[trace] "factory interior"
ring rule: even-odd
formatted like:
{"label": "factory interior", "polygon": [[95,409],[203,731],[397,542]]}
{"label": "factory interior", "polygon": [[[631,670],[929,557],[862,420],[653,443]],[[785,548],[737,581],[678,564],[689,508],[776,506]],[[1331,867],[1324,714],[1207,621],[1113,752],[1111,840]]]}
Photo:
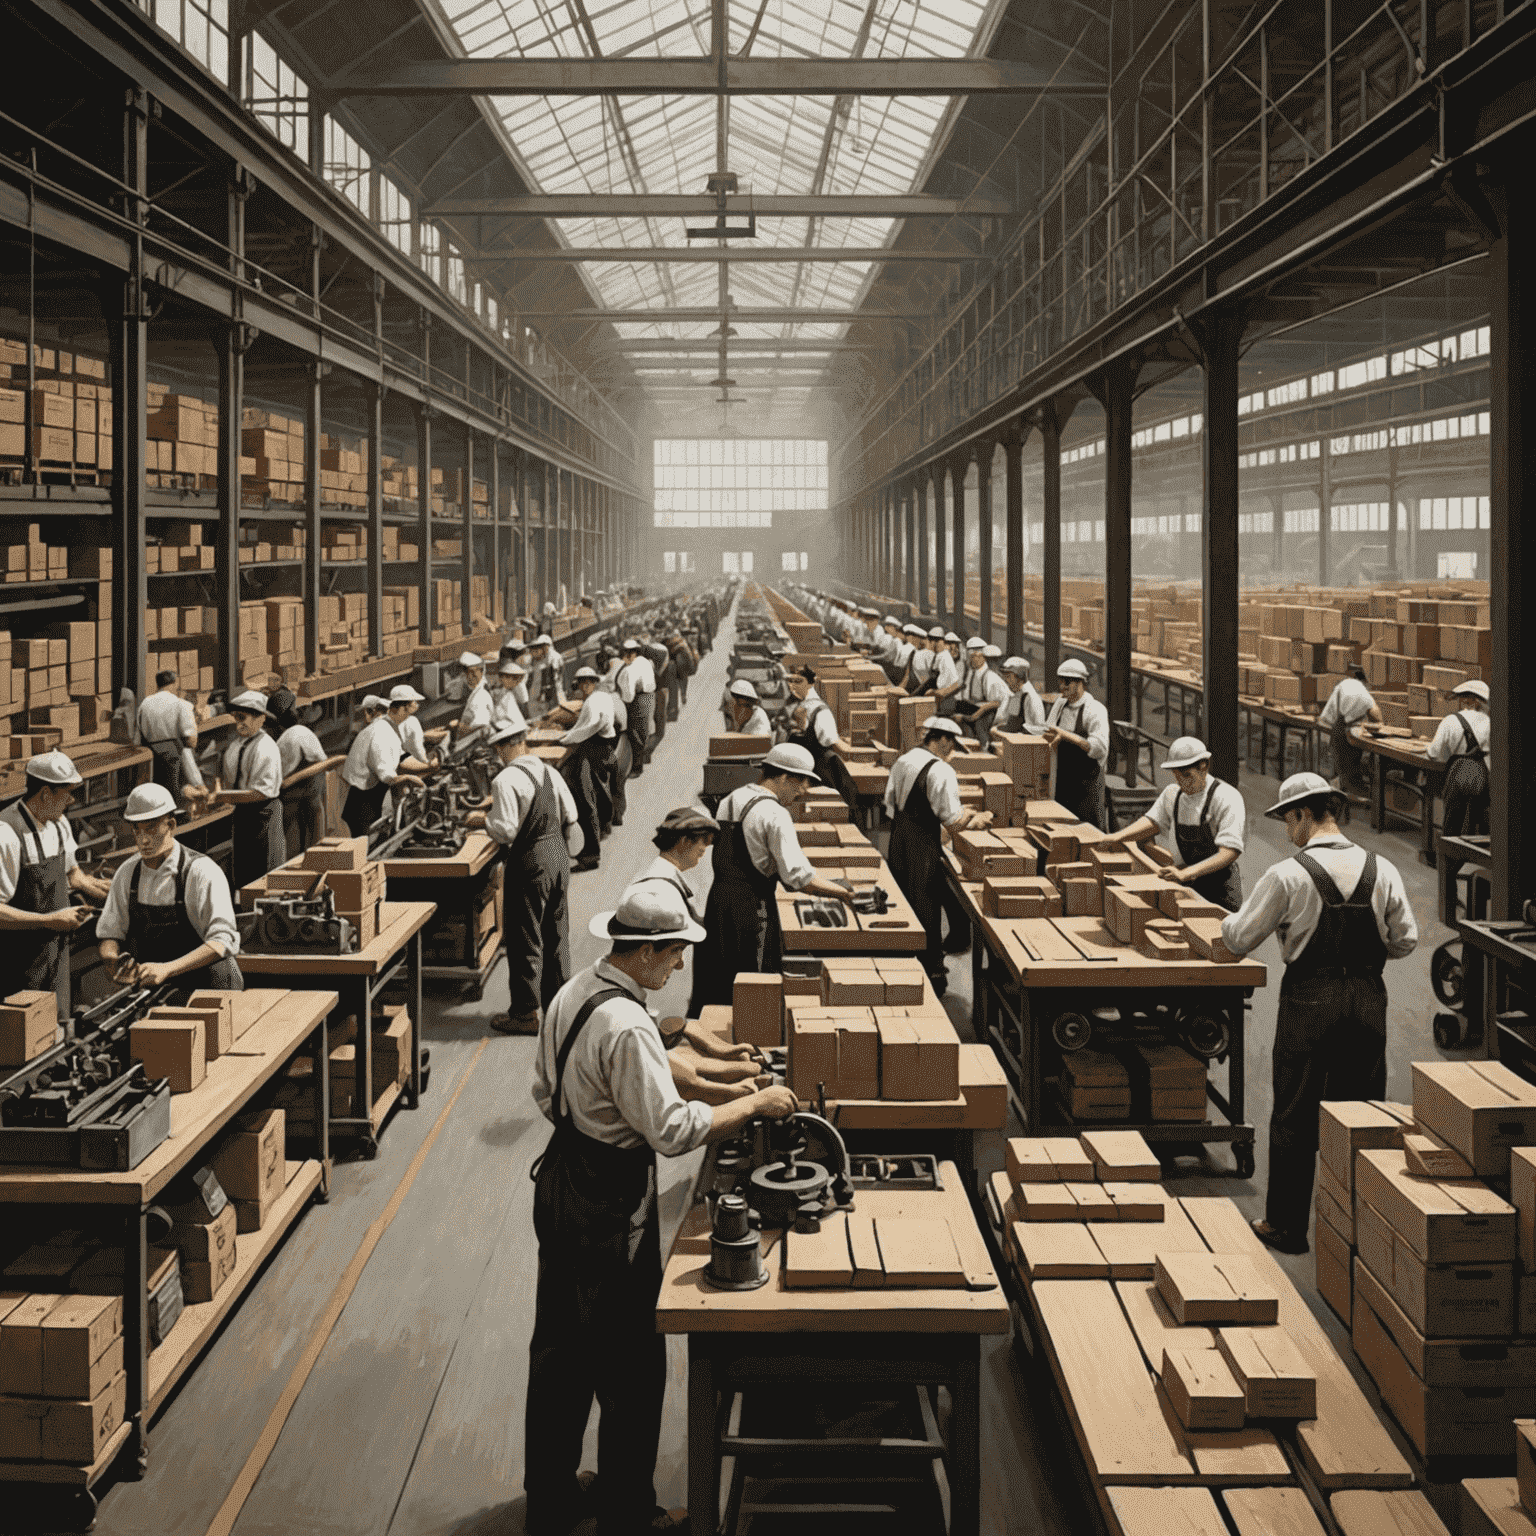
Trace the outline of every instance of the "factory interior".
{"label": "factory interior", "polygon": [[0,1001],[0,1533],[253,1536],[1536,1536],[1536,822],[1518,789],[1536,682],[1521,634],[1526,449],[1536,457],[1536,206],[1519,189],[1536,142],[1536,4],[1528,0],[96,0],[4,0],[0,30],[14,78],[0,109],[0,945],[19,965]]}

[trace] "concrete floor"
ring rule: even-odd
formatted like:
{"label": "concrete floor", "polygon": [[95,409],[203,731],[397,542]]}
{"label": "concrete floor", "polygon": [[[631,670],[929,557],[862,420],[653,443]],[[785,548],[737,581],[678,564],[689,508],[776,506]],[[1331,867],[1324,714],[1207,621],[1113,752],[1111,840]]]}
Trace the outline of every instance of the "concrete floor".
{"label": "concrete floor", "polygon": [[[425,1009],[434,1075],[419,1112],[394,1115],[375,1161],[339,1164],[329,1205],[306,1213],[153,1427],[149,1475],[107,1491],[97,1529],[109,1536],[292,1536],[511,1536],[523,1530],[522,1451],[526,1364],[536,1263],[529,1170],[548,1137],[529,1095],[534,1042],[491,1034],[484,1020],[506,1004],[505,979],[495,979],[478,1005],[436,1000]],[[1085,1529],[1036,1369],[1005,1339],[983,1346],[983,1531],[1067,1533]],[[627,824],[605,844],[601,871],[574,876],[571,903],[574,965],[589,965],[602,951],[586,924],[653,855],[649,834],[667,810],[694,795],[726,672],[733,630],[725,624],[649,771],[631,786]],[[1410,1061],[1433,1055],[1428,957],[1439,939],[1432,872],[1419,865],[1407,835],[1376,838],[1357,821],[1351,833],[1403,870],[1422,931],[1418,953],[1390,967],[1389,1096],[1408,1097]],[[1232,1195],[1250,1216],[1262,1208],[1270,1051],[1277,990],[1257,993],[1248,1030],[1250,1120],[1261,1128],[1257,1179],[1236,1183],[1226,1152],[1172,1182],[1179,1193]],[[657,1491],[664,1505],[684,1502],[686,1352],[674,1339]],[[1260,817],[1277,783],[1245,776],[1242,787],[1250,812],[1246,881],[1290,851],[1281,827]],[[663,1165],[663,1221],[680,1220],[696,1157]],[[1313,1291],[1310,1258],[1283,1261],[1349,1356],[1346,1335]],[[968,1031],[968,968],[953,962],[950,1013]],[[659,1000],[663,1014],[684,1010],[687,980],[678,977]],[[343,1281],[356,1283],[327,1338],[327,1310]],[[982,1166],[1001,1166],[1001,1139],[980,1151]],[[1278,966],[1273,940],[1260,956]],[[357,1255],[375,1242],[359,1274]]]}

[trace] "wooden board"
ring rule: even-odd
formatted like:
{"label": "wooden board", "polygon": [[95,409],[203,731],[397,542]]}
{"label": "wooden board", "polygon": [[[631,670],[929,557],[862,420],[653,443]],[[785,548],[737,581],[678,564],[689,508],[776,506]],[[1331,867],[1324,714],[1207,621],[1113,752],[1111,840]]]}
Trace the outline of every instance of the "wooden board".
{"label": "wooden board", "polygon": [[966,1284],[966,1276],[948,1222],[943,1219],[923,1219],[876,1216],[874,1226],[887,1288],[900,1287],[923,1289],[962,1287]]}
{"label": "wooden board", "polygon": [[1170,1199],[1165,1205],[1165,1219],[1162,1223],[1124,1222],[1097,1224],[1091,1229],[1094,1239],[1111,1265],[1111,1277],[1117,1280],[1152,1279],[1155,1255],[1159,1253],[1207,1252],[1206,1245],[1178,1201]]}
{"label": "wooden board", "polygon": [[1239,1536],[1324,1536],[1324,1528],[1305,1493],[1295,1488],[1239,1488],[1227,1490],[1221,1497]]}
{"label": "wooden board", "polygon": [[[1520,1502],[1517,1478],[1494,1478],[1466,1479],[1462,1482],[1458,1513],[1460,1536],[1536,1536],[1536,1522]],[[1356,1536],[1352,1530],[1345,1536]],[[1420,1536],[1416,1529],[1411,1536]]]}
{"label": "wooden board", "polygon": [[1244,1393],[1220,1353],[1213,1349],[1174,1348],[1165,1350],[1160,1371],[1162,1385],[1183,1425],[1194,1430],[1238,1430],[1244,1427],[1245,1415]]}
{"label": "wooden board", "polygon": [[1019,1222],[1012,1225],[1013,1239],[1021,1261],[1023,1273],[1031,1279],[1109,1279],[1109,1265],[1083,1223],[1053,1223]]}
{"label": "wooden board", "polygon": [[1392,1490],[1348,1490],[1334,1493],[1329,1500],[1331,1510],[1343,1536],[1450,1536],[1446,1528],[1424,1494],[1416,1489]]}
{"label": "wooden board", "polygon": [[1108,1497],[1113,1516],[1123,1536],[1230,1536],[1212,1493],[1205,1488],[1187,1487],[1151,1488],[1109,1488]]}
{"label": "wooden board", "polygon": [[1159,1254],[1154,1279],[1171,1312],[1180,1323],[1223,1324],[1275,1323],[1278,1315],[1278,1297],[1243,1255],[1215,1254]]}
{"label": "wooden board", "polygon": [[783,1243],[783,1283],[788,1288],[852,1286],[854,1274],[849,1244],[847,1216],[839,1212],[824,1220],[818,1232],[807,1234],[786,1230]]}
{"label": "wooden board", "polygon": [[[1279,1298],[1279,1321],[1317,1378],[1318,1417],[1298,1424],[1297,1443],[1317,1482],[1326,1489],[1365,1488],[1408,1488],[1414,1484],[1413,1472],[1306,1303],[1232,1201],[1221,1198],[1186,1198],[1180,1203],[1197,1230],[1213,1250],[1247,1254]],[[1107,1230],[1134,1231],[1131,1225]]]}
{"label": "wooden board", "polygon": [[1215,1330],[1197,1325],[1178,1325],[1152,1282],[1136,1280],[1116,1282],[1115,1289],[1149,1366],[1154,1369],[1168,1348],[1216,1348]]}

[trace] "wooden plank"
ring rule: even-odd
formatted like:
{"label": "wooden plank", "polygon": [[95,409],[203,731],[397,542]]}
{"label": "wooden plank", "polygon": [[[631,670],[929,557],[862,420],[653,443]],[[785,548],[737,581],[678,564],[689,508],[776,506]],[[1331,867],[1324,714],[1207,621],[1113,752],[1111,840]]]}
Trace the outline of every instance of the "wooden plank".
{"label": "wooden plank", "polygon": [[1245,1394],[1217,1349],[1165,1349],[1160,1372],[1162,1384],[1181,1422],[1186,1428],[1198,1430],[1234,1430],[1243,1428],[1245,1417]]}
{"label": "wooden plank", "polygon": [[1218,1333],[1217,1346],[1244,1392],[1246,1413],[1250,1418],[1285,1418],[1308,1419],[1316,1417],[1316,1379],[1282,1327],[1264,1327],[1222,1327]]}
{"label": "wooden plank", "polygon": [[854,1287],[862,1289],[884,1286],[884,1273],[872,1219],[855,1211],[847,1217],[847,1231]]}
{"label": "wooden plank", "polygon": [[1222,1500],[1239,1536],[1324,1536],[1324,1528],[1305,1493],[1295,1488],[1239,1488],[1224,1491]]}
{"label": "wooden plank", "polygon": [[786,1229],[783,1245],[783,1282],[787,1288],[851,1286],[854,1280],[854,1267],[850,1252],[846,1214],[838,1212],[823,1221],[818,1232],[805,1234]]}
{"label": "wooden plank", "polygon": [[1447,1529],[1424,1494],[1416,1489],[1392,1490],[1348,1490],[1335,1493],[1330,1498],[1330,1508],[1343,1536],[1449,1536]]}
{"label": "wooden plank", "polygon": [[1092,1228],[1092,1235],[1111,1266],[1111,1277],[1117,1280],[1152,1279],[1156,1254],[1162,1253],[1207,1253],[1206,1245],[1178,1200],[1169,1200],[1165,1205],[1165,1219],[1162,1223],[1124,1222],[1097,1224]]}
{"label": "wooden plank", "polygon": [[1031,1279],[1109,1279],[1109,1266],[1085,1226],[1080,1223],[1038,1223],[1020,1222],[1014,1224],[1012,1230],[1024,1274]]}
{"label": "wooden plank", "polygon": [[1459,1536],[1536,1536],[1536,1521],[1520,1502],[1518,1480],[1512,1477],[1463,1479],[1459,1507]]}
{"label": "wooden plank", "polygon": [[1212,1493],[1204,1488],[1167,1488],[1126,1487],[1109,1489],[1108,1496],[1113,1514],[1123,1536],[1230,1536]]}
{"label": "wooden plank", "polygon": [[1278,1314],[1278,1298],[1241,1254],[1158,1254],[1154,1275],[1159,1291],[1173,1315],[1179,1323],[1274,1323]]}
{"label": "wooden plank", "polygon": [[[1180,1202],[1197,1231],[1214,1250],[1246,1254],[1278,1296],[1278,1319],[1317,1378],[1318,1418],[1297,1424],[1297,1445],[1319,1485],[1330,1490],[1350,1488],[1408,1488],[1414,1484],[1413,1472],[1313,1314],[1283,1270],[1251,1231],[1246,1219],[1232,1201],[1221,1198],[1187,1198]],[[1120,1232],[1136,1230],[1130,1224],[1109,1230]]]}
{"label": "wooden plank", "polygon": [[1124,1221],[1163,1223],[1170,1198],[1160,1187],[1146,1183],[1105,1183],[1102,1187],[1114,1206],[1117,1220]]}
{"label": "wooden plank", "polygon": [[879,1246],[886,1287],[945,1288],[965,1285],[966,1277],[948,1222],[942,1219],[921,1219],[877,1216],[874,1223],[875,1233]]}
{"label": "wooden plank", "polygon": [[1094,1130],[1080,1133],[1079,1140],[1093,1159],[1099,1180],[1107,1183],[1160,1182],[1162,1177],[1161,1164],[1141,1134],[1134,1131]]}
{"label": "wooden plank", "polygon": [[1199,1325],[1178,1325],[1152,1282],[1136,1280],[1116,1282],[1115,1289],[1149,1366],[1155,1369],[1167,1348],[1216,1348],[1216,1331]]}

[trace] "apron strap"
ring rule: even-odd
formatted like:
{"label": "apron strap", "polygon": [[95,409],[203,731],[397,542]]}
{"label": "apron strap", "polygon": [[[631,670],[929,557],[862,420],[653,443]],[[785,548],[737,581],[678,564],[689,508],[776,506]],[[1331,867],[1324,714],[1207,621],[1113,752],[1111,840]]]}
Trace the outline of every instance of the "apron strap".
{"label": "apron strap", "polygon": [[[1347,902],[1338,886],[1319,862],[1304,850],[1300,850],[1294,857],[1308,874],[1326,906],[1343,906]],[[1357,884],[1347,904],[1358,905],[1368,901],[1374,890],[1376,878],[1376,859],[1373,851],[1368,853]]]}
{"label": "apron strap", "polygon": [[[17,804],[20,812],[25,821],[34,846],[34,862],[40,866],[44,861],[44,856],[41,844],[41,828],[27,808],[24,800],[19,800]],[[64,851],[62,834],[60,840],[60,853]]]}
{"label": "apron strap", "polygon": [[572,1118],[562,1107],[563,1083],[566,1067],[572,1048],[592,1014],[609,1000],[632,996],[625,988],[614,986],[602,988],[586,1001],[578,1011],[557,1054],[552,1106],[554,1110],[557,1128],[568,1125]]}
{"label": "apron strap", "polygon": [[912,782],[898,809],[904,812],[914,796],[921,791],[925,793],[925,787],[927,778],[938,759],[930,756],[930,761],[924,765]]}
{"label": "apron strap", "polygon": [[1483,750],[1477,741],[1464,712],[1458,711],[1455,717],[1460,725],[1464,736],[1464,755],[1480,763],[1483,759]]}

